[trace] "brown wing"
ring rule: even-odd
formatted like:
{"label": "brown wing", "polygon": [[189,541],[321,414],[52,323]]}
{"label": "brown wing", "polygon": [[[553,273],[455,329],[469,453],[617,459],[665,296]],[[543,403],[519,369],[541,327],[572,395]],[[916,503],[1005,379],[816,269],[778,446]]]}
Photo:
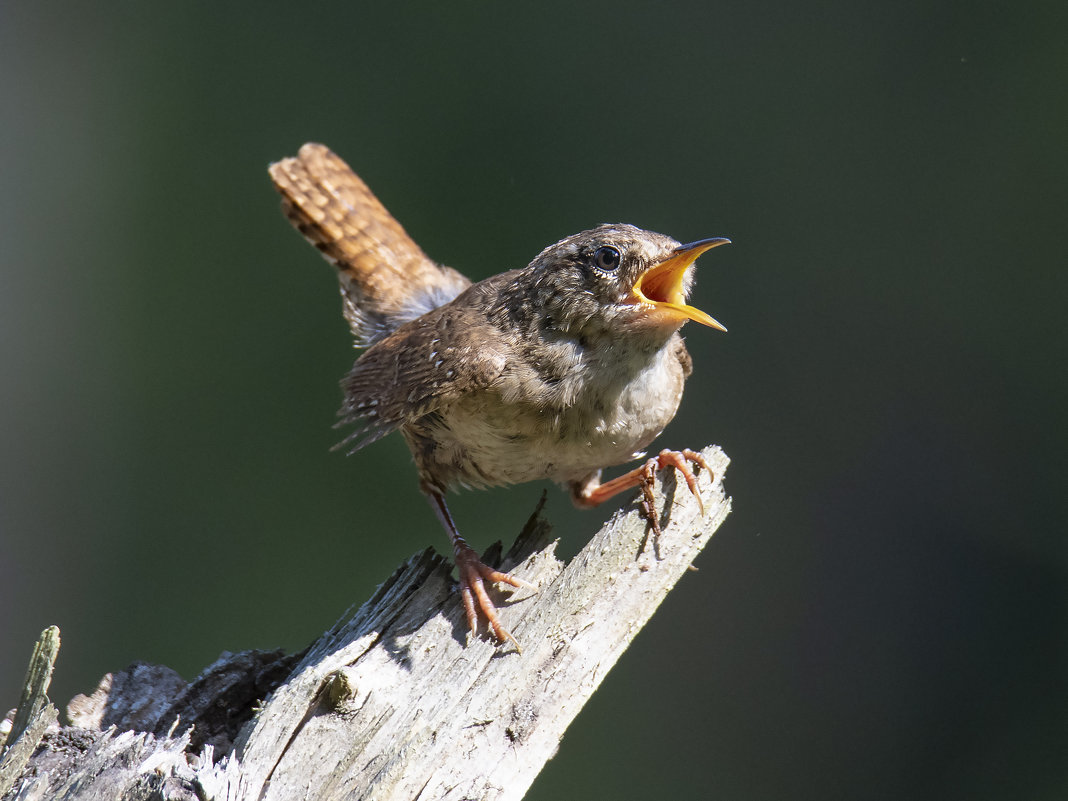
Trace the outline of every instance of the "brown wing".
{"label": "brown wing", "polygon": [[358,346],[370,346],[402,325],[451,300],[470,284],[469,280],[453,269],[439,265],[429,259],[348,165],[324,145],[309,143],[302,146],[297,156],[271,164],[268,173],[283,199],[282,208],[287,218],[338,270],[345,315]]}
{"label": "brown wing", "polygon": [[510,347],[494,326],[486,325],[484,316],[477,306],[466,306],[461,297],[460,304],[434,311],[406,325],[369,349],[360,357],[342,383],[345,395],[338,426],[355,426],[355,430],[338,446],[355,451],[389,433],[408,421],[432,413],[463,395],[495,385],[513,360]]}

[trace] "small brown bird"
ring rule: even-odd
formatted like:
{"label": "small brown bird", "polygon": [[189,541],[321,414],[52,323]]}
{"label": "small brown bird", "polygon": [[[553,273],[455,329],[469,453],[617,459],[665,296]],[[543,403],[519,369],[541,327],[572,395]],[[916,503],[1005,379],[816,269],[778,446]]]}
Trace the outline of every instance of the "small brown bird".
{"label": "small brown bird", "polygon": [[671,238],[624,224],[603,225],[564,239],[542,251],[527,267],[508,271],[475,284],[456,271],[430,260],[343,160],[322,145],[308,143],[294,156],[269,167],[288,219],[338,270],[344,312],[358,347],[367,347],[342,383],[345,399],[338,417],[354,431],[340,444],[353,452],[397,429],[413,453],[421,488],[452,540],[466,618],[476,635],[479,609],[500,641],[515,640],[501,622],[484,586],[487,581],[530,586],[484,564],[458,533],[445,502],[445,491],[457,487],[484,487],[547,479],[567,486],[576,505],[590,508],[631,487],[643,489],[643,509],[655,533],[660,534],[652,490],[655,469],[674,465],[696,495],[696,479],[687,462],[709,469],[698,453],[666,450],[624,475],[602,484],[601,469],[638,459],[674,416],[693,363],[678,332],[688,319],[725,331],[711,316],[685,303],[692,285],[693,263],[700,254],[730,240],[714,237],[683,245]]}

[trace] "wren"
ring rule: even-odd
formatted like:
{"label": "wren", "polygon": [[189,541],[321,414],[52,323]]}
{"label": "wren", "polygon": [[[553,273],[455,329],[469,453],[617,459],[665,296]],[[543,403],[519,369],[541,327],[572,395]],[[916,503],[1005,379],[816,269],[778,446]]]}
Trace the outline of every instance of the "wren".
{"label": "wren", "polygon": [[693,263],[700,254],[730,240],[718,237],[682,244],[667,236],[624,224],[606,224],[568,237],[542,251],[530,264],[473,284],[457,271],[430,260],[345,162],[323,145],[308,143],[294,156],[270,165],[269,171],[289,221],[337,268],[344,313],[358,347],[366,348],[342,382],[344,397],[339,423],[352,429],[339,446],[354,452],[397,429],[412,451],[421,488],[451,539],[467,623],[476,636],[480,611],[499,641],[518,643],[501,622],[484,584],[498,582],[529,588],[526,582],[487,566],[459,534],[444,499],[447,489],[461,487],[478,488],[547,479],[567,487],[576,506],[592,507],[626,489],[641,487],[643,510],[655,534],[660,535],[652,489],[655,470],[673,465],[696,495],[696,480],[690,462],[709,470],[699,453],[665,450],[623,476],[601,483],[602,469],[638,459],[676,414],[692,362],[678,330],[689,320],[726,331],[707,314],[685,303],[693,283]]}

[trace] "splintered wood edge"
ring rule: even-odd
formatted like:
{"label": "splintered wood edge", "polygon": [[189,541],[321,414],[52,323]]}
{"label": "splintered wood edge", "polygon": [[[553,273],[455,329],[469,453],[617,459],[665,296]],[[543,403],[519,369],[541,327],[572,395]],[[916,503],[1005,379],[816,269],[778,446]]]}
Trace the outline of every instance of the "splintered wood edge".
{"label": "splintered wood edge", "polygon": [[[555,556],[546,521],[534,517],[504,561],[517,558],[516,575],[540,587],[537,593],[519,589],[501,602],[502,618],[523,645],[523,652],[482,639],[468,640],[449,562],[429,549],[410,558],[352,616],[347,615],[313,644],[239,735],[233,751],[217,761],[211,744],[191,754],[189,720],[176,720],[155,735],[142,731],[62,729],[54,753],[39,751],[45,761],[21,771],[23,742],[28,752],[56,717],[48,704],[6,756],[5,787],[21,781],[18,797],[48,797],[63,801],[152,795],[168,801],[196,797],[221,801],[242,801],[315,797],[323,801],[357,798],[450,799],[520,799],[557,747],[565,729],[731,510],[721,482],[729,460],[718,447],[702,451],[714,474],[699,473],[698,484],[706,515],[673,470],[661,471],[657,489],[663,534],[654,542],[634,504],[615,514],[566,567]],[[64,731],[78,746],[64,750]],[[247,707],[227,710],[239,716]]]}
{"label": "splintered wood edge", "polygon": [[[447,560],[429,550],[415,555],[399,568],[352,617],[338,623],[319,640],[239,737],[234,753],[197,773],[205,790],[218,799],[303,797],[309,788],[322,788],[317,797],[476,798],[519,799],[555,751],[566,728],[731,510],[722,482],[729,460],[720,448],[712,445],[701,452],[712,470],[698,472],[698,488],[706,512],[672,469],[659,472],[657,494],[663,532],[655,540],[634,503],[616,513],[566,567],[554,556],[555,542],[539,547],[512,569],[516,575],[540,588],[500,594],[502,620],[522,645],[523,652],[482,639],[469,639]],[[536,541],[548,531],[543,521],[528,525],[526,540]]]}

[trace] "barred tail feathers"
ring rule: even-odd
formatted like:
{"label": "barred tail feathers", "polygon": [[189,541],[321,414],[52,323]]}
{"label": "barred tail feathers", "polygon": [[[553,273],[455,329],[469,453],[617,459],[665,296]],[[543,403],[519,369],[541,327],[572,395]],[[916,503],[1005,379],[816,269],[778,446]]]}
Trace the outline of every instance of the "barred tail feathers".
{"label": "barred tail feathers", "polygon": [[306,143],[296,156],[271,164],[268,171],[277,191],[281,194],[283,212],[296,229],[337,268],[344,312],[358,347],[367,347],[384,338],[402,324],[452,300],[471,283],[457,271],[431,261],[348,165],[323,144]]}

